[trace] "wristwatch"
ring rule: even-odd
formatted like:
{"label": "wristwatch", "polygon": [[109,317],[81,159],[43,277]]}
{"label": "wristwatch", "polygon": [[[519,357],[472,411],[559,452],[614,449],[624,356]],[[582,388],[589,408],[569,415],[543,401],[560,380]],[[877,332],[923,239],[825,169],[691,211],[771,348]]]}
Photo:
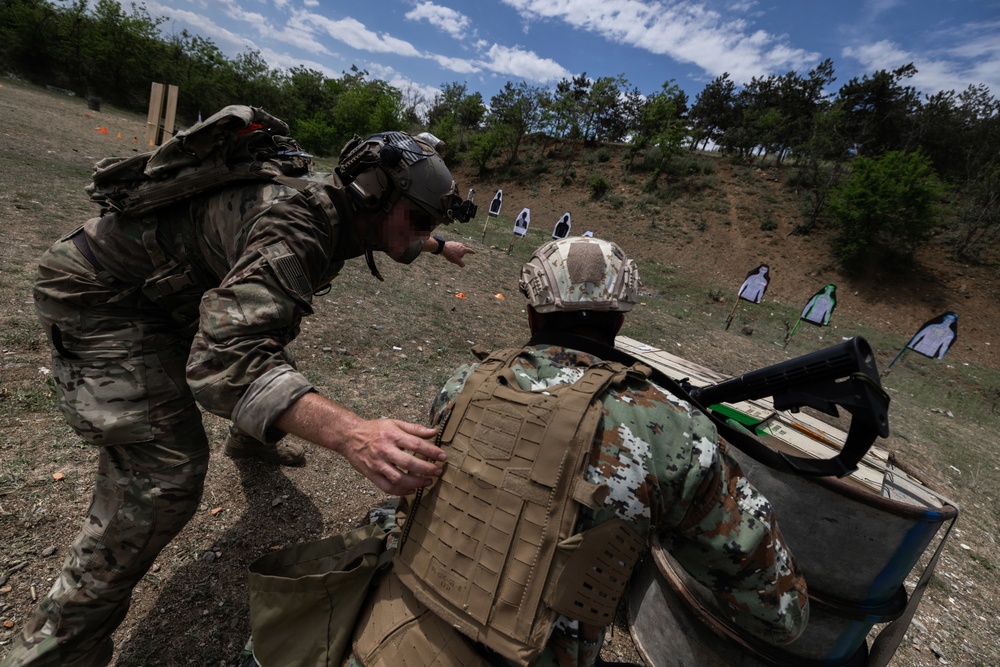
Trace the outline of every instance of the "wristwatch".
{"label": "wristwatch", "polygon": [[445,247],[446,242],[445,239],[439,236],[433,236],[432,238],[437,241],[438,245],[436,249],[431,254],[441,254]]}

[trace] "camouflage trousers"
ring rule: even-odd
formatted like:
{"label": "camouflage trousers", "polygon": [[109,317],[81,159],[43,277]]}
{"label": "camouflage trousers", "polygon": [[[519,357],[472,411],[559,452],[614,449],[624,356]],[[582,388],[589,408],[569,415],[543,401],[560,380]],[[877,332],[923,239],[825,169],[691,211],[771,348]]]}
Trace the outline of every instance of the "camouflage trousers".
{"label": "camouflage trousers", "polygon": [[191,338],[136,289],[131,290],[92,266],[67,236],[55,244],[42,258],[35,286],[36,310],[53,346],[52,370],[60,395],[60,407],[66,419],[79,435],[98,449],[98,472],[92,501],[79,532],[68,553],[60,576],[32,614],[0,667],[49,666],[102,667],[110,662],[113,648],[110,635],[127,614],[133,589],[162,550],[187,523],[198,507],[207,470],[209,447],[199,411],[184,378]]}

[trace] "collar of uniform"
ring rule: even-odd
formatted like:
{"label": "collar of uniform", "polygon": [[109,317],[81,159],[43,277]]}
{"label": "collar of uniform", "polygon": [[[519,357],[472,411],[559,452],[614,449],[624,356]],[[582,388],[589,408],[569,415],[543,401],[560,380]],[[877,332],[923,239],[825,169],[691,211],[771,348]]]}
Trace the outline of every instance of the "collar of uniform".
{"label": "collar of uniform", "polygon": [[592,355],[602,360],[614,359],[616,356],[620,356],[620,351],[592,338],[562,331],[542,330],[535,333],[528,342],[527,346],[546,345],[557,346],[572,349]]}

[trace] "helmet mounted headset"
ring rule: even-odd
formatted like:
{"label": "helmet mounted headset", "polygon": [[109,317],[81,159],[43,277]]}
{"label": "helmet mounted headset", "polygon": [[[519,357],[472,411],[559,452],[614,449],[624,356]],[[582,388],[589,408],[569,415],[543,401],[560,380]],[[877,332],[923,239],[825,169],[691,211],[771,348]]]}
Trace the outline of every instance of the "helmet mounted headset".
{"label": "helmet mounted headset", "polygon": [[408,213],[409,221],[417,231],[428,232],[440,224],[449,224],[454,221],[467,222],[476,215],[477,208],[471,199],[464,201],[458,193],[453,177],[433,146],[441,144],[429,134],[414,136],[400,132],[383,132],[364,139],[357,135],[347,143],[341,152],[335,172],[351,195],[359,211],[371,218],[364,244],[366,261],[371,272],[378,280],[384,280],[375,264],[373,252],[376,231],[391,209],[404,197],[415,206]]}

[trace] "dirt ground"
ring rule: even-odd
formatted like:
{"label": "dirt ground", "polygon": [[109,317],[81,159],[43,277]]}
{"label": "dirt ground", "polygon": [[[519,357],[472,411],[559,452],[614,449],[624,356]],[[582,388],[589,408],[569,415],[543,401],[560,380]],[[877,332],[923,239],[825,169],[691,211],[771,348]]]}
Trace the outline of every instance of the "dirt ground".
{"label": "dirt ground", "polygon": [[[886,446],[910,460],[964,512],[893,665],[1000,665],[1000,605],[996,599],[1000,508],[995,492],[1000,479],[995,462],[998,339],[995,304],[1000,296],[996,266],[959,265],[940,244],[920,253],[916,270],[852,280],[838,274],[822,235],[792,235],[802,208],[783,171],[738,165],[712,155],[711,187],[642,208],[641,178],[621,180],[614,158],[606,165],[580,151],[571,185],[563,187],[558,165],[525,182],[494,175],[481,179],[461,165],[454,170],[462,188],[475,187],[481,212],[476,221],[441,232],[477,249],[464,270],[427,256],[407,268],[380,261],[385,283],[374,281],[361,261],[352,262],[316,306],[293,350],[307,376],[328,395],[366,417],[388,416],[423,423],[436,388],[476,342],[498,347],[521,343],[526,336],[522,301],[516,287],[517,269],[565,211],[572,212],[574,234],[587,230],[616,241],[653,273],[644,290],[646,304],[630,317],[624,332],[727,374],[737,374],[861,333],[878,342],[879,367],[884,368],[923,322],[949,309],[960,314],[959,340],[937,367],[908,359],[895,374],[893,435]],[[145,118],[113,109],[89,110],[85,101],[0,78],[0,336],[3,358],[0,368],[0,640],[0,659],[40,596],[49,588],[89,501],[95,457],[61,421],[47,382],[48,350],[34,318],[30,286],[38,256],[54,240],[94,213],[82,190],[96,159],[144,150]],[[233,665],[249,633],[246,587],[246,565],[274,548],[338,533],[357,522],[382,494],[331,452],[310,450],[306,467],[285,470],[221,455],[224,421],[206,414],[205,425],[219,450],[212,460],[202,510],[164,552],[134,594],[132,608],[116,635],[115,665]],[[810,295],[829,281],[838,285],[837,327],[799,332],[786,349],[781,344],[781,309],[799,310]],[[722,326],[747,271],[766,262],[774,276],[760,311],[741,307],[731,330]],[[607,660],[638,660],[626,628],[619,623],[604,654]],[[611,202],[592,202],[586,187],[587,174],[604,169],[613,185]],[[532,234],[511,244],[510,223],[522,207],[531,208]],[[929,409],[903,379],[941,386]],[[484,211],[497,188],[504,189],[503,217],[487,220]],[[982,423],[962,410],[974,399],[987,407]]]}

